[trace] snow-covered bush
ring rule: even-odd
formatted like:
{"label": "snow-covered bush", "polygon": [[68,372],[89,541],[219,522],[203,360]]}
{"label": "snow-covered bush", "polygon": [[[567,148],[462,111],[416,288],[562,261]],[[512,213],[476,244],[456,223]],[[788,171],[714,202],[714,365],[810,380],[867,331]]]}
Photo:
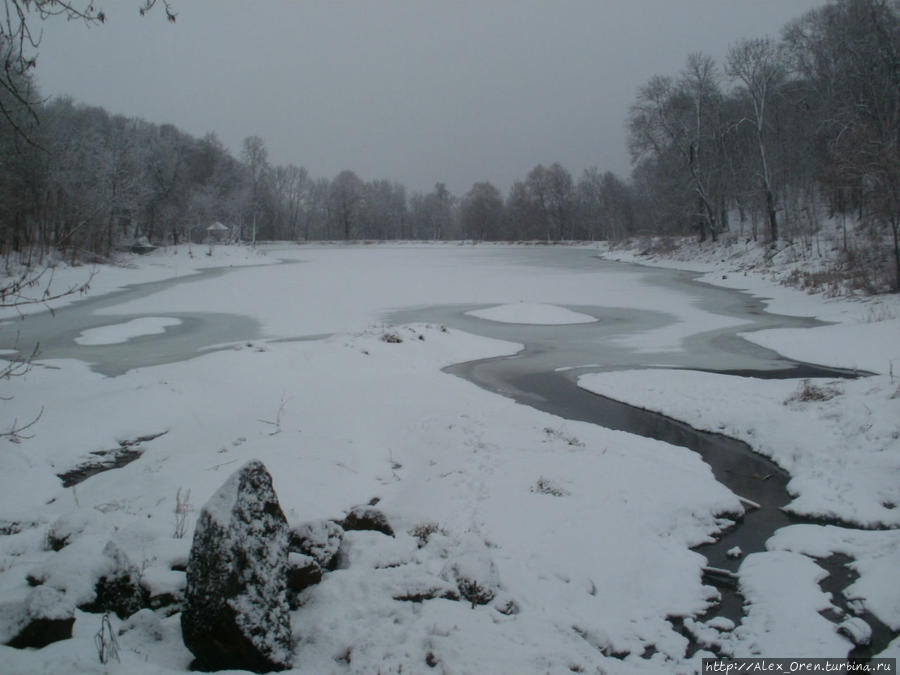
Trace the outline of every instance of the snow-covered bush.
{"label": "snow-covered bush", "polygon": [[784,403],[787,404],[794,402],[811,402],[815,401],[820,402],[828,401],[842,393],[840,389],[833,385],[820,385],[812,383],[810,379],[804,379],[798,386],[797,390],[785,399]]}

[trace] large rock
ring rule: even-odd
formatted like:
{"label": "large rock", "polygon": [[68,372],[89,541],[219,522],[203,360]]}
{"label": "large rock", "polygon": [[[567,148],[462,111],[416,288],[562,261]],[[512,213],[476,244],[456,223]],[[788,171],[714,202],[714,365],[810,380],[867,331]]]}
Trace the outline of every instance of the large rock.
{"label": "large rock", "polygon": [[291,629],[286,583],[288,572],[288,526],[272,486],[271,476],[260,461],[251,461],[231,476],[203,508],[198,519],[186,572],[185,606],[181,620],[184,644],[197,656],[196,666],[205,670],[240,669],[265,672],[290,668],[292,658]]}

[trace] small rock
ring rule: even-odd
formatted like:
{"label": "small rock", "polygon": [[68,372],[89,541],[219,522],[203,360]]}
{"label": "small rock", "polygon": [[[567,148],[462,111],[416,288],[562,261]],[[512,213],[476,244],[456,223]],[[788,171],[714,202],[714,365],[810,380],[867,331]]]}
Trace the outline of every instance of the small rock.
{"label": "small rock", "polygon": [[743,554],[743,550],[738,546],[736,546],[726,551],[726,555],[731,558],[740,558]]}
{"label": "small rock", "polygon": [[394,532],[385,515],[381,510],[365,506],[357,506],[351,510],[341,524],[344,530],[350,531],[357,530],[368,530],[377,531],[392,537],[394,536]]}
{"label": "small rock", "polygon": [[519,605],[512,596],[507,593],[500,593],[494,598],[493,607],[500,613],[509,616],[517,614],[521,611]]}
{"label": "small rock", "polygon": [[13,629],[16,633],[12,639],[5,643],[9,646],[20,649],[29,648],[41,648],[54,642],[71,638],[74,620],[75,605],[62,592],[49,587],[41,586],[30,593],[24,604],[13,619]]}
{"label": "small rock", "polygon": [[114,542],[109,541],[103,549],[103,554],[112,561],[112,573],[99,577],[94,588],[96,596],[92,602],[83,604],[78,607],[84,611],[98,613],[113,611],[123,620],[140,610],[149,606],[149,592],[141,586],[138,571],[125,554]]}
{"label": "small rock", "polygon": [[348,531],[344,537],[342,545],[335,559],[335,569],[357,568],[374,569],[389,569],[402,567],[413,562],[416,550],[415,542],[411,538],[405,537],[397,538],[385,536],[383,533],[372,530]]}
{"label": "small rock", "polygon": [[121,636],[130,632],[134,632],[140,635],[147,640],[158,642],[162,641],[164,637],[164,633],[161,619],[155,612],[150,609],[143,609],[130,616],[118,631],[118,635]]}
{"label": "small rock", "polygon": [[729,632],[735,629],[736,625],[734,621],[726,617],[718,616],[720,617],[715,617],[706,622],[706,625],[721,632]]}
{"label": "small rock", "polygon": [[150,605],[150,598],[146,590],[142,588],[137,580],[129,575],[111,577],[100,577],[95,588],[97,597],[95,602],[80,607],[83,611],[101,613],[107,611],[113,611],[121,619],[127,618],[138,611]]}
{"label": "small rock", "polygon": [[323,576],[322,569],[313,557],[293,552],[289,554],[288,563],[287,585],[290,604],[292,609],[296,609],[299,605],[297,597],[301,591],[320,582]]}
{"label": "small rock", "polygon": [[399,571],[393,575],[395,580],[391,595],[394,600],[418,603],[435,599],[459,600],[459,594],[453,583],[426,573],[417,567],[412,569]]}
{"label": "small rock", "polygon": [[166,592],[153,596],[149,598],[149,608],[152,610],[165,610],[164,615],[169,616],[181,610],[181,606],[184,598],[179,594],[170,592]]}
{"label": "small rock", "polygon": [[837,628],[837,632],[849,638],[855,645],[860,646],[868,645],[872,637],[872,629],[870,625],[860,617],[852,617],[842,622]]}
{"label": "small rock", "polygon": [[304,554],[313,557],[322,570],[329,570],[334,568],[336,554],[340,548],[344,534],[344,529],[337,523],[331,520],[321,519],[317,520],[307,521],[296,526],[291,530],[289,548],[291,552]]}
{"label": "small rock", "polygon": [[186,583],[186,575],[182,572],[172,570],[162,566],[156,566],[146,569],[142,577],[142,586],[147,590],[149,597],[149,607],[154,610],[164,609],[163,615],[169,616],[181,611],[184,599],[184,594]]}

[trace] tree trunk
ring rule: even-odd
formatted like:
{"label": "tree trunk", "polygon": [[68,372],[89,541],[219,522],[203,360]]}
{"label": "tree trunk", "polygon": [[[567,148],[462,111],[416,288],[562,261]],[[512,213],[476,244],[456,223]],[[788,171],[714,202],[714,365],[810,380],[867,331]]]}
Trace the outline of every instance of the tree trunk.
{"label": "tree trunk", "polygon": [[111,211],[110,213],[107,222],[106,242],[105,251],[105,255],[108,259],[112,252],[114,236],[114,217]]}
{"label": "tree trunk", "polygon": [[890,219],[893,239],[893,248],[895,268],[894,292],[900,293],[900,216],[895,216]]}
{"label": "tree trunk", "polygon": [[770,187],[765,186],[765,191],[766,205],[769,223],[770,235],[771,241],[774,246],[778,238],[778,232],[777,219],[773,193]]}

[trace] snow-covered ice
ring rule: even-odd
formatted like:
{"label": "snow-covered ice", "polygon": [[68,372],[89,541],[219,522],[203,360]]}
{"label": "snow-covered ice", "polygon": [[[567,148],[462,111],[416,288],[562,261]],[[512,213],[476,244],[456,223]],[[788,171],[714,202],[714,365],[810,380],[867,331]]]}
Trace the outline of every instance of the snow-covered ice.
{"label": "snow-covered ice", "polygon": [[552,305],[520,302],[520,303],[508,304],[467,312],[471,316],[499,322],[519,324],[557,325],[589,323],[596,321],[594,317],[562,307]]}

